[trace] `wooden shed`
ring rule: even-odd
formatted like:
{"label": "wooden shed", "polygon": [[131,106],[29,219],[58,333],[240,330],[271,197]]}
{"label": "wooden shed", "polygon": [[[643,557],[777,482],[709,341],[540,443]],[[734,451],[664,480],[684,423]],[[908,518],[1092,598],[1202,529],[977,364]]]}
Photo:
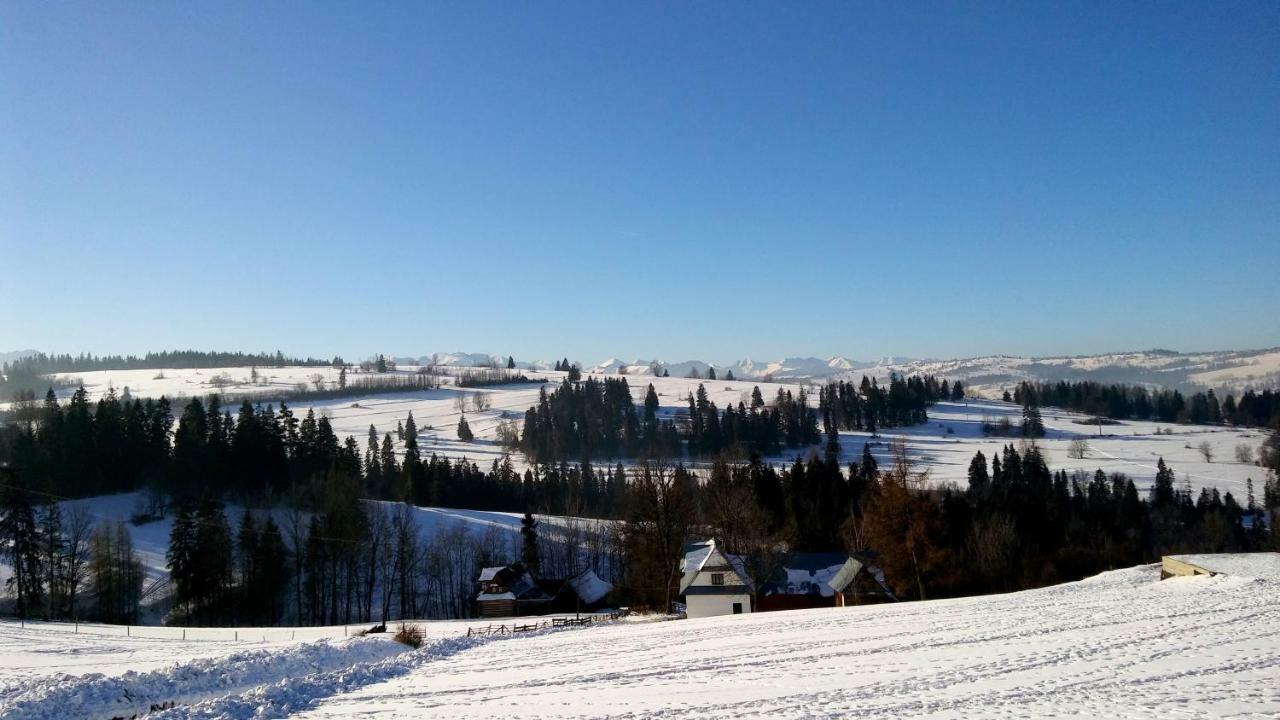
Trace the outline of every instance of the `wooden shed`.
{"label": "wooden shed", "polygon": [[1249,553],[1193,554],[1163,556],[1161,564],[1161,580],[1177,577],[1226,575],[1280,579],[1280,553],[1270,552]]}

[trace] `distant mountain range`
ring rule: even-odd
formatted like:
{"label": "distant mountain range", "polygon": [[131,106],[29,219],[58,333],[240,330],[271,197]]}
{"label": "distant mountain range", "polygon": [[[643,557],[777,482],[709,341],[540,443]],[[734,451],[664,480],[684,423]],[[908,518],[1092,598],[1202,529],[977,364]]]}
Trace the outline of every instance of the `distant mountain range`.
{"label": "distant mountain range", "polygon": [[[1130,383],[1190,390],[1209,388],[1238,392],[1247,388],[1280,388],[1280,347],[1258,350],[1183,353],[1164,349],[1084,356],[1032,357],[997,355],[948,360],[889,357],[874,361],[861,361],[842,356],[826,358],[792,357],[774,361],[743,360],[728,364],[713,364],[699,360],[672,361],[611,358],[591,366],[578,362],[587,373],[641,376],[666,373],[674,377],[707,376],[713,366],[719,379],[731,372],[736,379],[798,382],[843,379],[858,380],[864,375],[883,379],[893,373],[902,375],[929,374],[953,380],[959,379],[976,391],[991,394],[1025,381],[1089,380],[1112,383]],[[422,356],[393,358],[402,366],[431,364],[456,367],[505,366],[508,357],[484,353],[445,352]],[[551,370],[556,361],[516,361],[520,369]],[[0,364],[34,354],[34,350],[0,352]]]}
{"label": "distant mountain range", "polygon": [[[999,355],[947,360],[888,357],[873,361],[861,361],[842,356],[826,358],[792,357],[774,361],[743,360],[728,364],[714,364],[699,360],[672,361],[610,358],[591,366],[579,362],[585,372],[609,375],[650,376],[666,371],[672,377],[707,376],[712,366],[721,380],[731,371],[735,379],[790,381],[858,380],[863,376],[885,378],[894,372],[901,375],[928,374],[953,380],[958,379],[980,392],[996,393],[1021,381],[1093,380],[1098,382],[1139,384],[1191,390],[1209,388],[1234,391],[1280,387],[1280,348],[1258,350],[1185,353],[1162,349],[1086,356],[1032,357]],[[430,364],[446,366],[505,366],[506,357],[481,353],[450,352],[412,358],[395,358],[401,365]],[[516,361],[521,369],[550,370],[557,361]]]}
{"label": "distant mountain range", "polygon": [[19,360],[30,356],[38,354],[37,350],[28,349],[26,350],[22,350],[6,352],[0,352],[0,364],[11,362],[15,360]]}

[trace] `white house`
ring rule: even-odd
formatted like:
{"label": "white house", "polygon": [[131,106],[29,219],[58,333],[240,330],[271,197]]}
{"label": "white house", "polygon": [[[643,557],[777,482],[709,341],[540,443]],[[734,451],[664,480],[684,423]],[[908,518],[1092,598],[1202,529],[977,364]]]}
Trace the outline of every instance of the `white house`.
{"label": "white house", "polygon": [[750,581],[735,560],[718,549],[713,539],[686,545],[684,558],[681,565],[680,595],[685,598],[686,617],[693,618],[752,612]]}

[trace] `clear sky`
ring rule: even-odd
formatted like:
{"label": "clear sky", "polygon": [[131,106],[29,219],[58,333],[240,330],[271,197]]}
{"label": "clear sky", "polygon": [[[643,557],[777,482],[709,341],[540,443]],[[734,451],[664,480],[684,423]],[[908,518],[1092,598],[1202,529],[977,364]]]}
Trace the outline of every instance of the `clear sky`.
{"label": "clear sky", "polygon": [[852,357],[1088,353],[1125,349],[1226,349],[1280,346],[1280,2],[902,3],[593,3],[5,2],[0,15],[0,348],[102,353],[188,347],[360,356],[458,350],[595,361],[608,356],[712,360],[842,354]]}

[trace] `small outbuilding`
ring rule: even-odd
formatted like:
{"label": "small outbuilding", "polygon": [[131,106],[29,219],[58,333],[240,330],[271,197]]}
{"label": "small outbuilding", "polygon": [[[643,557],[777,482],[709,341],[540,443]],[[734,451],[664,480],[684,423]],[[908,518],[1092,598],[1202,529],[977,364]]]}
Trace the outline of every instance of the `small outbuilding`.
{"label": "small outbuilding", "polygon": [[1248,577],[1256,577],[1280,580],[1280,553],[1272,552],[1249,553],[1193,554],[1163,556],[1161,564],[1161,580],[1173,577],[1229,575]]}

